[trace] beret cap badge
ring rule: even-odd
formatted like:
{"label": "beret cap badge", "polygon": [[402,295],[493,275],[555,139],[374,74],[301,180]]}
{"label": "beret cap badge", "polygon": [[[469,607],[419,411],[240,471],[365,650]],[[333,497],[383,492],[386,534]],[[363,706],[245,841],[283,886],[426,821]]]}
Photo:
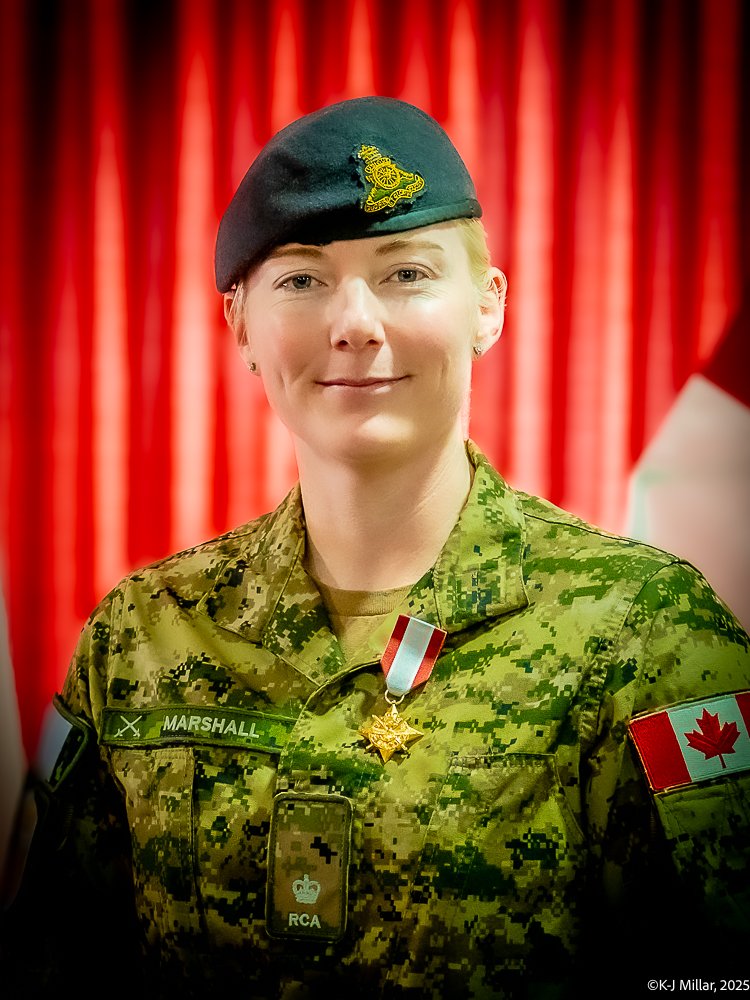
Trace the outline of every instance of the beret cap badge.
{"label": "beret cap badge", "polygon": [[215,261],[217,290],[227,292],[267,257],[274,247],[290,243],[319,246],[335,242],[393,234],[462,218],[479,218],[482,213],[471,178],[458,153],[440,124],[420,109],[393,98],[366,96],[323,107],[286,126],[269,140],[253,161],[226,209],[217,236]]}
{"label": "beret cap badge", "polygon": [[425,188],[425,181],[421,175],[404,171],[389,157],[381,153],[377,147],[370,145],[361,145],[356,155],[365,165],[365,180],[372,185],[363,206],[365,212],[371,213],[394,207],[399,200],[414,198]]}

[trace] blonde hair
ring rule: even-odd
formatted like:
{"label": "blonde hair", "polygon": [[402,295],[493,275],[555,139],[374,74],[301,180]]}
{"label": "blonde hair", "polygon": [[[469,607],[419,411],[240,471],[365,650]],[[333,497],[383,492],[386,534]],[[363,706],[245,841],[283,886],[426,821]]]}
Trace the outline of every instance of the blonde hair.
{"label": "blonde hair", "polygon": [[[490,254],[487,244],[487,235],[481,220],[476,218],[462,218],[454,221],[467,254],[470,275],[480,306],[487,297],[495,294]],[[233,299],[226,318],[241,345],[245,340],[245,304],[249,274],[246,274],[237,284]],[[497,291],[501,308],[504,309],[507,289],[507,282],[503,274],[502,280]]]}
{"label": "blonde hair", "polygon": [[250,274],[246,274],[243,278],[239,280],[235,289],[230,307],[226,314],[228,324],[234,333],[238,345],[242,346],[246,341],[245,308],[245,303],[247,291],[247,281]]}
{"label": "blonde hair", "polygon": [[[487,241],[487,235],[482,222],[477,218],[462,218],[455,221],[467,255],[470,275],[480,302],[489,294],[495,294],[492,290],[494,283],[491,271],[491,259]],[[502,273],[502,280],[497,291],[499,298],[501,309],[505,307],[507,288],[507,280]]]}

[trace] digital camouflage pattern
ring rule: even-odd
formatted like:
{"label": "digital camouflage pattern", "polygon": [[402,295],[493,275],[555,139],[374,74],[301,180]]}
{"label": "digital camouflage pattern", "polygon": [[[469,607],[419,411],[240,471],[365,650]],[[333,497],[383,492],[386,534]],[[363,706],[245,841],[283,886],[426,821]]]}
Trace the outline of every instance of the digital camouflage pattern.
{"label": "digital camouflage pattern", "polygon": [[[71,740],[81,755],[50,798],[75,805],[51,813],[45,836],[77,880],[135,922],[147,957],[145,983],[209,996],[240,985],[243,997],[313,997],[349,988],[362,997],[471,997],[558,996],[599,958],[628,968],[665,919],[704,942],[713,925],[722,937],[748,924],[746,858],[750,845],[746,773],[650,796],[626,731],[632,714],[750,687],[748,638],[694,568],[658,550],[599,531],[543,501],[511,491],[477,451],[469,449],[476,471],[470,499],[435,565],[347,666],[315,586],[302,566],[306,534],[297,490],[272,515],[130,576],[100,605],[85,629],[61,697],[64,709],[81,722]],[[274,795],[280,792],[343,796],[354,806],[345,931],[339,942],[278,940],[266,932],[267,851]],[[399,710],[425,736],[384,765],[357,731],[387,709],[379,660],[399,613],[417,617],[448,631],[429,683],[407,696]],[[240,716],[279,719],[277,745],[239,745],[219,729]],[[142,715],[147,737],[115,733]],[[116,964],[127,934],[120,930],[112,962]]]}

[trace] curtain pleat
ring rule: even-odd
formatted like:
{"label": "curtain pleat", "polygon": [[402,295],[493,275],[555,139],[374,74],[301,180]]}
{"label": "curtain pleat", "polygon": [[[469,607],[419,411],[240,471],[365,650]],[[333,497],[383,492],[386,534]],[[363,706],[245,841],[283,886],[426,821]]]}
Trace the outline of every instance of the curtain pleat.
{"label": "curtain pleat", "polygon": [[213,245],[218,220],[249,164],[272,134],[302,114],[344,98],[375,92],[415,102],[445,125],[475,178],[495,259],[510,278],[506,328],[498,347],[476,366],[471,433],[514,486],[540,494],[614,531],[623,527],[629,473],[690,375],[709,363],[736,314],[748,272],[747,117],[750,13],[740,0],[443,0],[412,10],[379,0],[189,0],[133,3],[122,0],[5,0],[0,6],[0,474],[3,583],[26,747],[33,753],[45,705],[61,682],[77,631],[93,604],[130,569],[224,531],[275,506],[296,478],[291,442],[237,355],[213,282]]}

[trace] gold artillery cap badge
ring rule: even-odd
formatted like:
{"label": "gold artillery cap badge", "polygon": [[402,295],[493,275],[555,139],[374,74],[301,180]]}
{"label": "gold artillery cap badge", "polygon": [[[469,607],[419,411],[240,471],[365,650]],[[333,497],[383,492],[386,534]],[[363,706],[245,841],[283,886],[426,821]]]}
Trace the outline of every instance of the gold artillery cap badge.
{"label": "gold artillery cap badge", "polygon": [[372,185],[363,207],[365,212],[371,213],[394,207],[399,200],[412,198],[419,194],[425,186],[424,178],[417,173],[411,173],[403,170],[389,157],[382,154],[377,147],[369,145],[361,145],[357,154],[358,158],[365,164],[365,180]]}

